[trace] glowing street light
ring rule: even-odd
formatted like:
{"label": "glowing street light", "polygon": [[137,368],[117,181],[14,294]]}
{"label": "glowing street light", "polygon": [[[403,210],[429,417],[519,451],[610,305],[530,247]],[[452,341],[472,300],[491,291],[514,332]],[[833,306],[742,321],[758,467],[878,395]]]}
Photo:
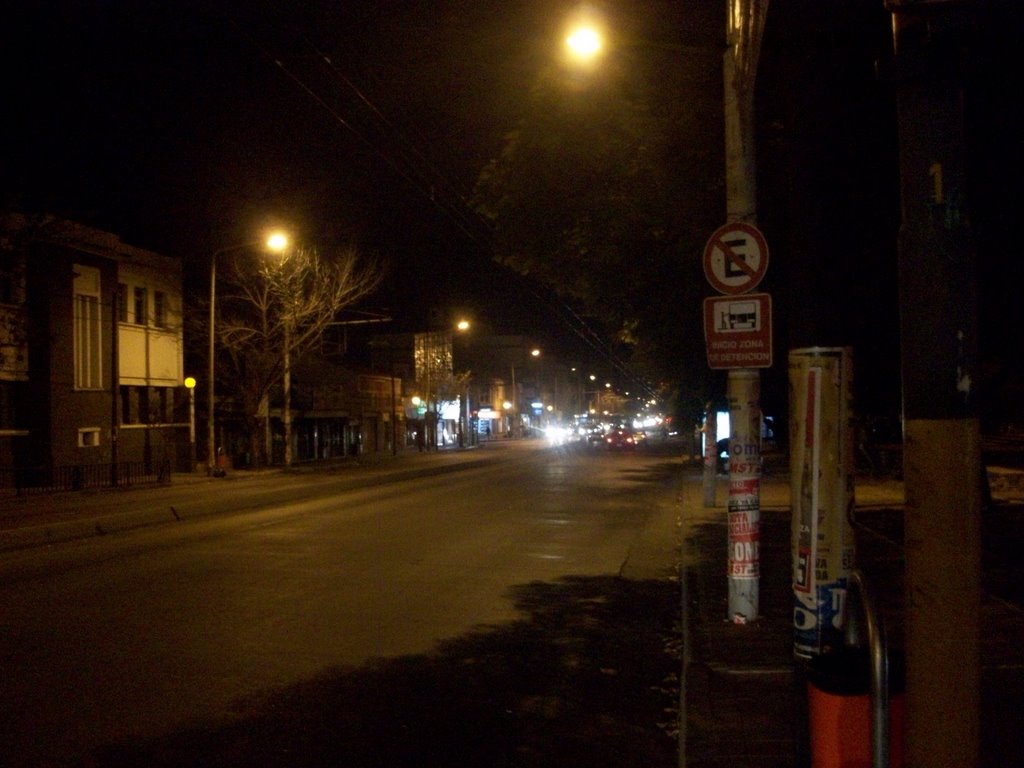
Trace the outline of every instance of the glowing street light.
{"label": "glowing street light", "polygon": [[600,32],[592,26],[574,28],[567,37],[565,42],[571,54],[579,60],[591,60],[603,50],[603,42]]}
{"label": "glowing street light", "polygon": [[596,63],[605,50],[605,29],[607,22],[602,12],[592,6],[583,5],[577,8],[566,21],[565,29],[564,48],[565,55],[573,66],[587,66]]}
{"label": "glowing street light", "polygon": [[[253,247],[260,245],[260,241],[252,241],[222,248],[213,252],[211,259],[209,308],[208,367],[207,393],[208,397],[207,430],[207,474],[211,476],[217,474],[216,456],[215,407],[215,359],[216,337],[215,333],[216,311],[216,287],[217,259],[221,254]],[[268,251],[281,252],[288,246],[288,235],[275,230],[262,243]]]}

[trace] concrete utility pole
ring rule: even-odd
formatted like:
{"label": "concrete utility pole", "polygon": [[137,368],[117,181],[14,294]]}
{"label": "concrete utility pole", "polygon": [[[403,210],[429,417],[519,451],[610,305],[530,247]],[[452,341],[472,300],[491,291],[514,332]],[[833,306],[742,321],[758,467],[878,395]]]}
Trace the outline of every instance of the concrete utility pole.
{"label": "concrete utility pole", "polygon": [[[732,369],[728,373],[727,393],[731,415],[729,501],[730,531],[734,530],[733,518],[742,519],[742,541],[730,539],[728,616],[731,621],[743,622],[757,618],[759,609],[759,558],[758,554],[760,498],[760,376],[756,370]],[[754,85],[768,0],[727,1],[727,44],[723,59],[727,222],[756,223],[756,186],[753,120]],[[733,473],[733,456],[741,456],[742,472]],[[744,556],[737,561],[735,551],[737,546],[744,547]]]}
{"label": "concrete utility pole", "polygon": [[905,556],[907,626],[906,737],[907,765],[919,766],[977,765],[979,754],[979,659],[981,462],[980,432],[974,388],[977,382],[977,294],[973,242],[962,201],[966,186],[962,73],[964,43],[974,2],[892,0],[896,56],[894,71],[899,125],[902,225],[899,240],[902,378],[904,396]]}

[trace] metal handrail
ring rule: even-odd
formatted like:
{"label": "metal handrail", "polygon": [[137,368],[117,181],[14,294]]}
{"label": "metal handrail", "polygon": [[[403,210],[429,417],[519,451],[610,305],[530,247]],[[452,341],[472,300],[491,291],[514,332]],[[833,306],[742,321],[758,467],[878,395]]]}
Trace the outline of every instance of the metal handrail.
{"label": "metal handrail", "polygon": [[881,616],[876,611],[863,574],[859,569],[852,569],[848,583],[847,612],[844,630],[844,643],[848,646],[863,646],[864,640],[860,623],[862,618],[867,632],[867,642],[870,658],[871,747],[873,768],[890,768],[890,707],[889,658],[884,626]]}

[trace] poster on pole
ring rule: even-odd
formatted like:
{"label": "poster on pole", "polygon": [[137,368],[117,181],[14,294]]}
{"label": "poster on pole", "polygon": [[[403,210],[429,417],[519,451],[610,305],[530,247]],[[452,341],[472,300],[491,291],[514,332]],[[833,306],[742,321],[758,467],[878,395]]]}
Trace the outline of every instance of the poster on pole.
{"label": "poster on pole", "polygon": [[760,448],[760,377],[757,371],[732,371],[729,378],[727,390],[731,428],[729,443],[729,491],[727,515],[728,529],[728,619],[734,623],[746,623],[756,619],[759,614],[760,546],[760,487],[761,471]]}
{"label": "poster on pole", "polygon": [[795,656],[806,658],[817,656],[842,642],[845,594],[849,575],[854,563],[854,538],[849,516],[854,500],[852,405],[852,354],[848,348],[809,348],[792,350],[789,357],[790,403],[792,530],[792,577]]}

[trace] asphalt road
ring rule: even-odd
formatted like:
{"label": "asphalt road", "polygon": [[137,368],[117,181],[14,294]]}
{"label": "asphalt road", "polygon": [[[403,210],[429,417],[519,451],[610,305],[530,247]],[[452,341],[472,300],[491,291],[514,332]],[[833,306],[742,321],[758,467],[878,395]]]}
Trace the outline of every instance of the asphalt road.
{"label": "asphalt road", "polygon": [[91,497],[111,511],[150,504],[161,515],[172,507],[174,522],[7,553],[0,557],[0,736],[6,765],[417,765],[674,765],[673,707],[679,606],[676,576],[678,451],[614,453],[546,449],[531,443],[486,449],[458,471],[356,483],[350,475],[279,475],[256,480]]}

